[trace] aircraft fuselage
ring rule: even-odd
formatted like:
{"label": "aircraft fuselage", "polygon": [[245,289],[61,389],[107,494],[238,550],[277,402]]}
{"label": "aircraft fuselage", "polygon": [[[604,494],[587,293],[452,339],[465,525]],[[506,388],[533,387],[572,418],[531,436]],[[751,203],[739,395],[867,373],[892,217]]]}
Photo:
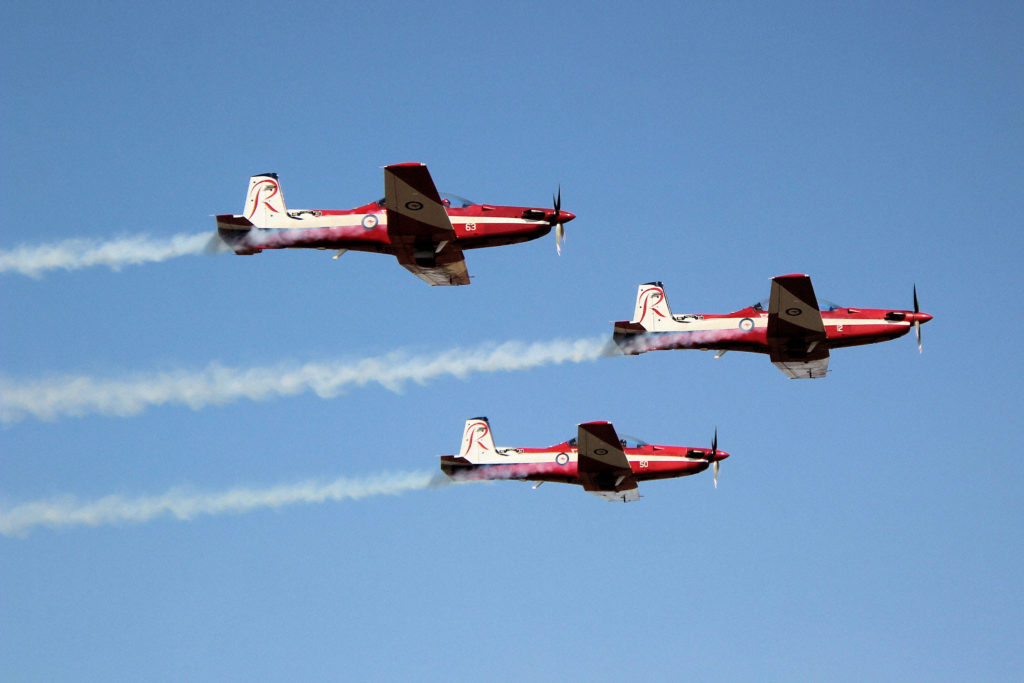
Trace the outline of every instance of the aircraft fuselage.
{"label": "aircraft fuselage", "polygon": [[[502,480],[509,479],[581,484],[578,468],[578,453],[575,447],[564,442],[554,446],[542,449],[516,448],[495,449],[499,456],[508,458],[508,463],[472,463],[463,456],[441,456],[441,470],[455,480]],[[638,481],[672,478],[692,475],[705,471],[713,461],[726,459],[730,454],[719,449],[713,453],[708,449],[648,444],[638,448],[623,448],[633,474]]]}
{"label": "aircraft fuselage", "polygon": [[[673,315],[673,329],[649,330],[637,323],[622,321],[615,323],[613,339],[624,353],[634,355],[654,350],[695,349],[771,353],[772,346],[768,338],[768,312],[749,307],[729,314],[699,314]],[[913,326],[915,319],[923,323],[932,319],[930,314],[888,309],[839,308],[821,313],[829,349],[869,344],[891,340],[907,334]]]}
{"label": "aircraft fuselage", "polygon": [[[257,253],[265,249],[299,248],[359,251],[392,254],[396,253],[389,236],[386,209],[379,201],[351,210],[311,210],[287,211],[293,225],[267,228],[253,227],[244,216],[220,215],[216,217],[220,236],[236,253]],[[465,208],[446,208],[454,233],[454,242],[463,250],[515,244],[539,238],[550,232],[556,215],[552,209],[504,206],[473,205]],[[575,218],[571,213],[562,211],[558,216],[563,223]]]}

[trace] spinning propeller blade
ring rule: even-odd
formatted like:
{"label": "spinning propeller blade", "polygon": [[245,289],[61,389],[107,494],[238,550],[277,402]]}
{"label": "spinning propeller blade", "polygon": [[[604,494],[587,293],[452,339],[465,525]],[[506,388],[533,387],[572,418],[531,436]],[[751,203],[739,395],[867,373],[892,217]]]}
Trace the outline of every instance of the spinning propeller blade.
{"label": "spinning propeller blade", "polygon": [[714,459],[713,464],[713,478],[714,486],[717,490],[717,483],[720,466],[720,461],[715,458],[717,451],[717,426],[715,429],[712,445],[711,454],[711,458]]}
{"label": "spinning propeller blade", "polygon": [[560,185],[559,185],[557,195],[553,195],[554,214],[553,218],[555,221],[556,250],[559,255],[561,254],[561,245],[565,238],[565,232],[563,224],[560,222],[561,206],[561,198]]}
{"label": "spinning propeller blade", "polygon": [[913,289],[913,298],[915,318],[915,329],[919,351],[919,353],[923,353],[922,340],[920,322],[915,315],[919,313],[919,308],[918,299],[916,291],[916,282]]}

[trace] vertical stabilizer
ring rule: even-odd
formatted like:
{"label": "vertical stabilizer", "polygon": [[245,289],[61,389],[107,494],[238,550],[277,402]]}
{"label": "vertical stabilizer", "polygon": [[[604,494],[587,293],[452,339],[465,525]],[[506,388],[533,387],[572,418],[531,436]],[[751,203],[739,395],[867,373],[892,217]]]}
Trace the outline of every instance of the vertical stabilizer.
{"label": "vertical stabilizer", "polygon": [[650,282],[639,286],[634,314],[632,322],[638,323],[648,330],[655,330],[667,323],[672,323],[671,311],[661,282]]}
{"label": "vertical stabilizer", "polygon": [[243,213],[244,217],[257,227],[271,227],[288,219],[286,208],[278,178],[276,173],[268,173],[251,176],[250,182]]}
{"label": "vertical stabilizer", "polygon": [[495,448],[487,417],[479,417],[466,420],[460,454],[471,463],[494,461],[495,457]]}

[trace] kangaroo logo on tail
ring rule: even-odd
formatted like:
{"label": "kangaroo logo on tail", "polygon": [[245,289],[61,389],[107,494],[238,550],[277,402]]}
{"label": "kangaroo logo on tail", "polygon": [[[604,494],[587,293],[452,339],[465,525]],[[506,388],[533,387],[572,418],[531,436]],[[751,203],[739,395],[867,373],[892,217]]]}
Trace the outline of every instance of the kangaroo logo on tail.
{"label": "kangaroo logo on tail", "polygon": [[466,421],[460,454],[472,463],[494,461],[495,449],[488,421],[486,417],[477,417]]}
{"label": "kangaroo logo on tail", "polygon": [[653,282],[639,285],[635,310],[632,322],[639,323],[648,330],[657,329],[662,321],[666,322],[671,321],[671,311],[661,282]]}
{"label": "kangaroo logo on tail", "polygon": [[244,212],[245,217],[257,227],[270,227],[271,224],[287,218],[286,208],[277,175],[273,173],[256,175],[251,177]]}

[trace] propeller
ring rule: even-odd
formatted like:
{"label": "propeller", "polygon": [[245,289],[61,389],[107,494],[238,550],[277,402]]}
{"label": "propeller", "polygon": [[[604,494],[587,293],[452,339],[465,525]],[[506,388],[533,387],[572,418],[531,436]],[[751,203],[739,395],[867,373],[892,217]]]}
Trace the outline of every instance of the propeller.
{"label": "propeller", "polygon": [[559,185],[557,195],[553,195],[554,214],[553,218],[556,222],[555,226],[556,246],[556,250],[559,255],[561,254],[561,245],[565,238],[565,232],[563,224],[559,221],[561,213],[561,198],[560,185]]}
{"label": "propeller", "polygon": [[712,444],[711,457],[713,459],[713,478],[714,486],[717,490],[717,482],[720,465],[720,460],[714,459],[717,452],[717,426],[715,430]]}
{"label": "propeller", "polygon": [[920,312],[919,309],[918,299],[916,291],[916,282],[913,288],[913,298],[915,318],[914,323],[919,353],[923,353],[921,330],[920,321],[916,316]]}

